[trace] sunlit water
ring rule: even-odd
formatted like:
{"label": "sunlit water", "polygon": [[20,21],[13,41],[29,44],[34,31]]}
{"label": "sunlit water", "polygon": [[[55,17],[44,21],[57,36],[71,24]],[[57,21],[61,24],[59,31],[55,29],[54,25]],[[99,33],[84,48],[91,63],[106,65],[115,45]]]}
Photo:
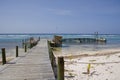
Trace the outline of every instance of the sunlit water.
{"label": "sunlit water", "polygon": [[[93,44],[88,44],[72,43],[63,43],[63,44],[62,48],[58,48],[59,50],[57,51],[61,54],[74,54],[80,52],[78,53],[82,53],[86,51],[96,51],[104,49],[119,48],[120,48],[120,35],[99,35],[99,37],[103,37],[107,39],[107,43],[105,44],[97,44],[91,43]],[[55,34],[1,34],[0,37],[0,48],[12,49],[16,47],[15,46],[23,47],[22,46],[22,41],[31,37],[35,37],[36,38],[40,37],[41,38],[50,39],[52,40]],[[96,36],[89,34],[85,35],[87,34],[60,34],[59,35],[64,37],[62,38],[93,38]]]}
{"label": "sunlit water", "polygon": [[[56,48],[57,49],[53,52],[57,55],[74,55],[78,54],[76,55],[86,53],[90,53],[94,52],[94,53],[102,50],[103,52],[103,50],[120,49],[120,35],[99,35],[99,37],[103,37],[107,39],[107,42],[105,43],[97,43],[99,44],[95,43],[82,43],[82,44],[78,42],[64,42],[62,45],[62,47]],[[67,35],[65,36],[63,37],[65,38],[94,38],[94,35]]]}

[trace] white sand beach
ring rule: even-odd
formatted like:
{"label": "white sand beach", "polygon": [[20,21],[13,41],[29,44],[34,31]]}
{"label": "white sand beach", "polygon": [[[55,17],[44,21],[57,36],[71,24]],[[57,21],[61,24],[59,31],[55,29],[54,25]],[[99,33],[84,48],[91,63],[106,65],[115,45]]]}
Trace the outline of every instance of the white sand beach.
{"label": "white sand beach", "polygon": [[[75,52],[75,54],[67,54],[69,55],[65,54],[63,55],[58,54],[58,56],[56,53],[56,57],[60,56],[64,56],[65,58],[64,57],[65,63],[65,80],[120,80],[120,75],[119,77],[120,71],[119,69],[120,65],[120,49],[118,48],[114,49],[107,49],[95,51],[87,51],[83,53],[79,52]],[[88,64],[90,64],[90,73],[88,74],[87,75]]]}

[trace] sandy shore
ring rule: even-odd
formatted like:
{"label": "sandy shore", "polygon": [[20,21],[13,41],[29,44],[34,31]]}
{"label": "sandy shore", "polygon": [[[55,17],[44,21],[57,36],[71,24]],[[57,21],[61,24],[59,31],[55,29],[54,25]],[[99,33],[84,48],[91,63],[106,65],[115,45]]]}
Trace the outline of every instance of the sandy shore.
{"label": "sandy shore", "polygon": [[[60,55],[61,54],[56,55],[56,57],[60,56],[64,56],[65,57],[64,61],[65,59],[65,80],[120,80],[120,75],[119,77],[120,71],[119,69],[120,65],[120,50],[119,48],[117,49],[108,49],[97,51],[87,51],[83,53],[77,54],[80,52],[78,52],[75,54],[67,54],[69,55],[64,54]],[[87,72],[88,66],[90,63],[90,70],[89,68],[90,73],[88,74]]]}

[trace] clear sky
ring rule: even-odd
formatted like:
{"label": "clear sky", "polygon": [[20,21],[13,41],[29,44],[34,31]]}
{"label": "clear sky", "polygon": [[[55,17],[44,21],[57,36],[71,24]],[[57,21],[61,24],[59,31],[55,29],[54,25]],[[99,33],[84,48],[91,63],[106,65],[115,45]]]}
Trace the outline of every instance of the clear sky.
{"label": "clear sky", "polygon": [[0,0],[0,33],[93,33],[97,31],[104,34],[106,33],[109,34],[120,34],[120,0]]}

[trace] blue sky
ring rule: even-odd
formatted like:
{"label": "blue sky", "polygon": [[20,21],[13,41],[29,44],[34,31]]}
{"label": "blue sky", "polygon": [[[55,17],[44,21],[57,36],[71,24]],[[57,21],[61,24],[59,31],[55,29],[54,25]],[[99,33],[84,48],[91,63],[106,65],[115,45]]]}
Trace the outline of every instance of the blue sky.
{"label": "blue sky", "polygon": [[105,34],[120,34],[120,0],[0,0],[0,33],[93,33],[97,31],[100,33]]}

